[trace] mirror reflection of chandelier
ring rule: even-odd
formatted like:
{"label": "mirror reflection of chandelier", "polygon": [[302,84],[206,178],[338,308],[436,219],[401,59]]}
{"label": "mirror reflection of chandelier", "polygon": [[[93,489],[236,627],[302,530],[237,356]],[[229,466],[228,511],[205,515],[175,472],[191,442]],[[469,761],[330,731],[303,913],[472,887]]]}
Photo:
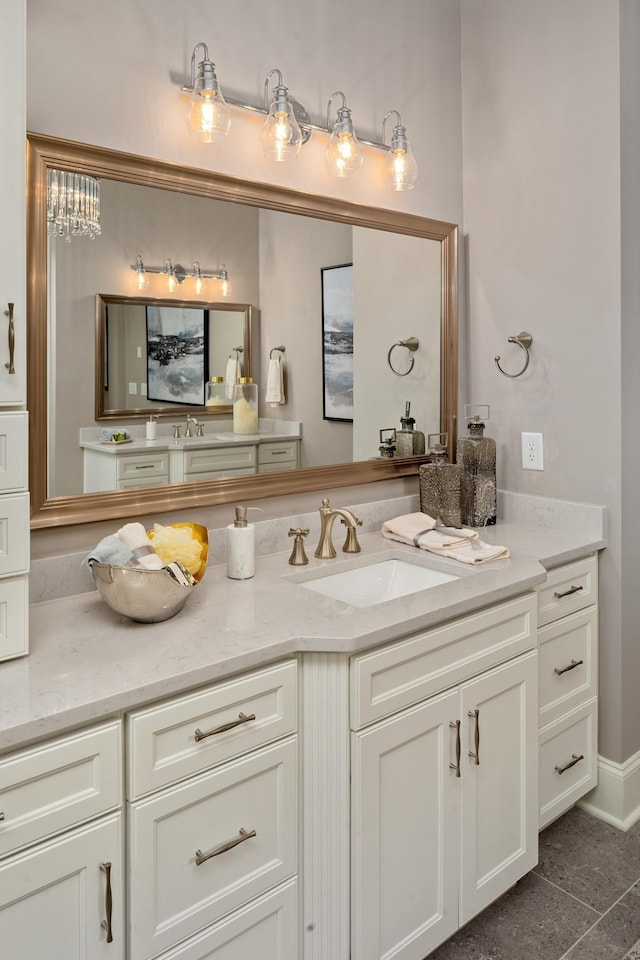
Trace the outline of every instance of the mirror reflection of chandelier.
{"label": "mirror reflection of chandelier", "polygon": [[87,236],[91,239],[101,234],[100,219],[100,181],[96,178],[76,173],[49,168],[48,173],[47,210],[47,231],[49,236],[62,237],[69,243],[74,236]]}

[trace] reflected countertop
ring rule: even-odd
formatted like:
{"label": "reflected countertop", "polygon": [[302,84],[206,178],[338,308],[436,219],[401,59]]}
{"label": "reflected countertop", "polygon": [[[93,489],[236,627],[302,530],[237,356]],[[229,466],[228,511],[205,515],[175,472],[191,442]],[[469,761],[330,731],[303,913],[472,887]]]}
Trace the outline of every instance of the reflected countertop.
{"label": "reflected countertop", "polygon": [[228,580],[224,564],[212,565],[182,611],[174,618],[158,624],[137,624],[111,611],[95,592],[34,604],[30,607],[30,656],[0,664],[0,751],[112,715],[289,656],[307,652],[329,652],[348,655],[382,644],[532,590],[546,579],[546,568],[585,556],[605,546],[604,537],[573,529],[556,530],[511,522],[482,530],[483,539],[510,547],[511,557],[474,566],[437,558],[459,578],[448,583],[367,608],[358,608],[301,588],[298,581],[316,567],[338,572],[351,564],[415,553],[416,548],[387,540],[378,532],[361,536],[362,554],[325,561],[314,559],[312,543],[306,544],[310,562],[305,568],[288,565],[289,551],[257,557],[255,577],[245,581]]}

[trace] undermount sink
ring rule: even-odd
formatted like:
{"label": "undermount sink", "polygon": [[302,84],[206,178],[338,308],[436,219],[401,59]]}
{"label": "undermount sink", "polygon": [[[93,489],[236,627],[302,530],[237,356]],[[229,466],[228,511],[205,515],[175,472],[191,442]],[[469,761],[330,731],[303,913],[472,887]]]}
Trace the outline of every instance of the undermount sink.
{"label": "undermount sink", "polygon": [[387,558],[362,566],[356,567],[331,574],[322,574],[299,582],[300,586],[331,598],[362,608],[371,606],[402,597],[460,579],[460,577],[432,566],[420,564],[397,558]]}

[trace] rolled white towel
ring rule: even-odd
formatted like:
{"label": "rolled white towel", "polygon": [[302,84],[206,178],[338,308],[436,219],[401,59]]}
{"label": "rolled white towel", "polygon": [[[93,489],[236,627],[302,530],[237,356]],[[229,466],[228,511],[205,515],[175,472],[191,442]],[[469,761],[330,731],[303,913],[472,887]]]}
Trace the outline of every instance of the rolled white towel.
{"label": "rolled white towel", "polygon": [[150,542],[143,524],[138,522],[126,524],[116,532],[116,536],[123,544],[131,550],[133,561],[149,569],[161,569],[163,565],[162,560],[155,552]]}
{"label": "rolled white towel", "polygon": [[422,549],[466,563],[475,564],[490,560],[509,557],[510,553],[507,547],[496,545],[490,545],[480,539],[477,531],[469,528],[455,529],[436,525],[436,521],[425,513],[415,513],[400,516],[384,522],[382,528],[383,537],[414,545]]}
{"label": "rolled white towel", "polygon": [[239,379],[241,372],[239,360],[235,357],[229,357],[226,367],[225,378],[225,392],[227,399],[231,400],[233,396],[234,387]]}
{"label": "rolled white towel", "polygon": [[284,372],[281,354],[277,353],[276,355],[270,358],[268,366],[265,399],[266,402],[273,406],[279,405],[285,403],[284,381]]}

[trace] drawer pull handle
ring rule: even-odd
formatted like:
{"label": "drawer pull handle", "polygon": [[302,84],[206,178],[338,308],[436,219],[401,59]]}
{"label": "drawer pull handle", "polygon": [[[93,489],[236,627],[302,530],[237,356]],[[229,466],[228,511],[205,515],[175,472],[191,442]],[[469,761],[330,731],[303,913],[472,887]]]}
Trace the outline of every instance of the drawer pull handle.
{"label": "drawer pull handle", "polygon": [[107,931],[106,942],[109,943],[113,942],[112,923],[112,910],[113,904],[112,899],[111,876],[111,862],[105,862],[100,864],[100,869],[104,871],[106,875],[106,882],[105,905],[106,919],[102,921],[101,928]]}
{"label": "drawer pull handle", "polygon": [[474,739],[475,751],[469,751],[468,756],[475,760],[475,766],[480,764],[479,758],[480,734],[479,723],[479,710],[475,709],[474,711],[468,711],[468,716],[475,721]]}
{"label": "drawer pull handle", "polygon": [[572,585],[569,589],[563,592],[554,592],[554,599],[561,599],[571,595],[584,589],[582,585],[576,586]]}
{"label": "drawer pull handle", "polygon": [[0,821],[4,821],[5,820],[5,816],[4,812],[0,811]]}
{"label": "drawer pull handle", "polygon": [[8,308],[5,313],[9,320],[8,327],[8,337],[9,361],[5,363],[5,367],[7,368],[10,375],[14,375],[15,373],[14,359],[15,343],[15,327],[13,314],[14,310],[14,303],[8,303]]}
{"label": "drawer pull handle", "polygon": [[136,470],[144,470],[153,469],[155,465],[153,464],[143,464],[139,465],[135,465],[134,468]]}
{"label": "drawer pull handle", "polygon": [[224,843],[207,854],[203,854],[201,850],[196,850],[195,859],[196,866],[199,866],[210,858],[217,856],[230,850],[249,839],[256,836],[256,830],[247,831],[243,828],[240,828],[238,837]]}
{"label": "drawer pull handle", "polygon": [[461,720],[456,720],[458,721],[448,723],[451,728],[456,730],[456,758],[455,763],[451,762],[449,764],[450,769],[455,770],[455,774],[458,779],[461,775],[460,763],[461,749],[460,728]]}
{"label": "drawer pull handle", "polygon": [[562,668],[554,667],[554,673],[559,676],[567,672],[572,670],[581,665],[583,665],[584,661],[572,659],[569,665]]}
{"label": "drawer pull handle", "polygon": [[579,755],[571,754],[572,759],[562,766],[554,766],[555,771],[559,774],[562,774],[580,761],[584,759],[584,755],[582,754]]}
{"label": "drawer pull handle", "polygon": [[196,742],[198,742],[205,738],[225,732],[245,723],[256,719],[255,714],[245,715],[244,713],[240,712],[237,719],[224,724],[207,732],[204,732],[197,728],[194,735]]}

